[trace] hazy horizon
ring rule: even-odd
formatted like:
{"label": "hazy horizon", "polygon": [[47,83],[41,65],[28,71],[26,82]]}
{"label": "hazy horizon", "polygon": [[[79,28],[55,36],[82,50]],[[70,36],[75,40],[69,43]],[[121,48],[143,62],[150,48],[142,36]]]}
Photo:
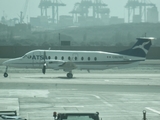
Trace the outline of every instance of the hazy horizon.
{"label": "hazy horizon", "polygon": [[[9,19],[18,18],[20,14],[20,11],[24,11],[25,5],[25,1],[27,0],[1,0],[0,9],[0,17],[5,16],[5,18],[9,20]],[[108,4],[108,8],[110,9],[110,16],[118,16],[120,18],[125,18],[125,21],[127,18],[127,9],[124,8],[128,0],[121,0],[121,2],[117,2],[117,0],[101,0],[105,3]],[[40,9],[38,7],[40,0],[35,0],[33,1],[29,0],[29,1],[25,18],[25,21],[27,21],[27,15],[28,17],[28,18],[33,17],[40,16]],[[82,0],[74,0],[70,1],[64,0],[60,0],[68,6],[62,7],[60,7],[59,11],[59,15],[69,15],[69,12],[73,10],[74,6],[74,5],[76,2],[80,2]],[[148,0],[146,1],[150,1],[155,4],[156,4],[159,12],[160,8],[160,0]],[[51,9],[48,9],[48,14],[51,18]]]}

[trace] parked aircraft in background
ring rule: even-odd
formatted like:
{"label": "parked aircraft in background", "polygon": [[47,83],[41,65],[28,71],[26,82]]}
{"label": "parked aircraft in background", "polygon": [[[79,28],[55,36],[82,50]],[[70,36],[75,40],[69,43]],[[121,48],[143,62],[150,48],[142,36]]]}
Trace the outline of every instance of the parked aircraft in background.
{"label": "parked aircraft in background", "polygon": [[81,70],[89,70],[87,71],[94,70],[103,70],[115,67],[127,67],[134,66],[141,61],[145,60],[149,49],[152,44],[153,37],[141,37],[136,39],[138,40],[136,43],[132,48],[119,52],[115,53],[99,51],[77,51],[57,50],[34,50],[27,53],[22,57],[17,58],[8,60],[2,63],[6,66],[5,74],[4,72],[4,77],[8,77],[8,72],[7,74],[8,67],[25,68],[38,68],[42,69],[42,73],[44,74],[46,73],[46,69],[51,69],[58,70],[62,69],[66,72],[68,72],[67,75],[68,79],[73,77],[72,71],[76,69]]}

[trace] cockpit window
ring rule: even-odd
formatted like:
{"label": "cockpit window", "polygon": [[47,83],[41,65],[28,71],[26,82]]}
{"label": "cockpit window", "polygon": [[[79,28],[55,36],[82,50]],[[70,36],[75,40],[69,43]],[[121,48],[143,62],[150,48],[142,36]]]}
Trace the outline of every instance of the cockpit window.
{"label": "cockpit window", "polygon": [[31,56],[28,56],[28,59],[31,59]]}
{"label": "cockpit window", "polygon": [[24,55],[23,58],[27,58],[27,55]]}

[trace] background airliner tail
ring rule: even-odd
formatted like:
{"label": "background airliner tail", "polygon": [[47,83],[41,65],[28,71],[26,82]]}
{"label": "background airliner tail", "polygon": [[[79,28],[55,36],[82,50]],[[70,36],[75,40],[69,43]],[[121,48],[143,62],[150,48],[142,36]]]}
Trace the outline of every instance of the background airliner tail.
{"label": "background airliner tail", "polygon": [[119,52],[117,53],[131,56],[140,57],[144,57],[145,58],[152,44],[152,40],[156,39],[152,37],[141,37],[136,39],[138,40],[132,48]]}

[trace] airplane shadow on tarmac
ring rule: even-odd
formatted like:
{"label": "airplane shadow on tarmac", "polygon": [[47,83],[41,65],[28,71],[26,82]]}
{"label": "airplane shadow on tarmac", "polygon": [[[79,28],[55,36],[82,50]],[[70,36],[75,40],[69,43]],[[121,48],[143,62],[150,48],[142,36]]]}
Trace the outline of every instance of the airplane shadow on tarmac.
{"label": "airplane shadow on tarmac", "polygon": [[56,77],[62,79],[66,79],[70,80],[71,79],[75,79],[75,77],[71,78],[63,77]]}
{"label": "airplane shadow on tarmac", "polygon": [[42,79],[54,79],[52,80],[57,79],[64,79],[69,80],[76,79],[76,77],[71,78],[63,77],[27,77],[25,78],[29,78]]}

